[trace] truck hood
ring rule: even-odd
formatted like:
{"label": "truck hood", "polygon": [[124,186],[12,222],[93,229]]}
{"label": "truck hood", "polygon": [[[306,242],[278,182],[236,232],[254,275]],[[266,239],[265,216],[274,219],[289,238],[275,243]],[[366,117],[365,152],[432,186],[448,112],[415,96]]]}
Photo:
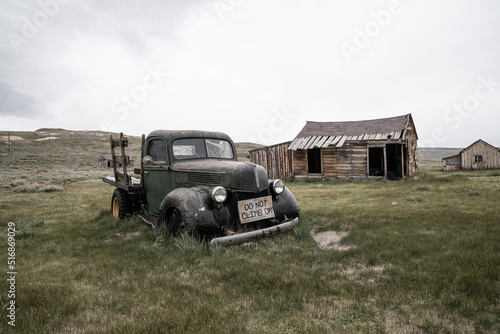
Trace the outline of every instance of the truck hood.
{"label": "truck hood", "polygon": [[184,172],[188,174],[188,182],[195,184],[214,185],[212,186],[220,185],[230,189],[254,192],[260,192],[268,187],[268,179],[266,170],[261,166],[249,162],[245,162],[217,160],[192,160],[190,161],[176,163],[172,168],[175,172]]}

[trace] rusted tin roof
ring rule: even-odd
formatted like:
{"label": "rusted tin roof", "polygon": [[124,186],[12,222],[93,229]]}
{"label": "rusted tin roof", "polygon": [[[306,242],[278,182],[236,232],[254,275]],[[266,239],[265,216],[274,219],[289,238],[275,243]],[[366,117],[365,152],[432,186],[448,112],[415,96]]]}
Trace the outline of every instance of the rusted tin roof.
{"label": "rusted tin roof", "polygon": [[405,135],[405,131],[411,118],[411,113],[405,115],[381,119],[357,121],[333,122],[314,122],[308,121],[304,127],[295,138],[289,147],[290,150],[317,148],[324,148],[334,144],[337,147],[342,147],[346,141],[359,140],[395,140],[404,139]]}

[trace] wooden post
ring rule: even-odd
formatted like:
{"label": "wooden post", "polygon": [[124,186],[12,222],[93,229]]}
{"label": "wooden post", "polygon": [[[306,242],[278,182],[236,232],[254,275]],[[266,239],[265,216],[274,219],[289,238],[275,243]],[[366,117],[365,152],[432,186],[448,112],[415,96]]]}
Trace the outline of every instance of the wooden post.
{"label": "wooden post", "polygon": [[369,171],[369,160],[370,162],[369,157],[369,152],[370,150],[368,145],[366,148],[367,154],[366,152],[367,160],[367,167],[366,176],[368,177],[370,176]]}
{"label": "wooden post", "polygon": [[127,162],[125,154],[125,147],[127,144],[126,142],[127,140],[123,138],[123,133],[120,133],[120,139],[121,153],[122,161],[123,173],[126,185],[129,186],[129,179],[127,173]]}
{"label": "wooden post", "polygon": [[405,157],[406,159],[404,152],[404,147],[402,143],[401,145],[401,162],[402,174],[402,178],[406,177],[405,176],[405,168],[404,170],[405,164]]}
{"label": "wooden post", "polygon": [[113,137],[114,136],[110,135],[110,141],[111,151],[113,166],[113,173],[115,178],[115,182],[119,182],[118,177],[118,173],[116,165],[116,160],[114,146],[115,146],[114,143]]}

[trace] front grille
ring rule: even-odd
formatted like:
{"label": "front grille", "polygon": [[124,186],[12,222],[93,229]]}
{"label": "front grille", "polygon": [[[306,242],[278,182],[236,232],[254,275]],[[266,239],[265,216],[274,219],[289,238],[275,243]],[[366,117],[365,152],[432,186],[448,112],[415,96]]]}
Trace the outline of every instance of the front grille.
{"label": "front grille", "polygon": [[188,182],[193,184],[214,185],[220,185],[221,183],[221,176],[219,175],[207,173],[188,173]]}
{"label": "front grille", "polygon": [[255,192],[237,191],[233,190],[229,190],[229,192],[228,196],[232,198],[235,201],[245,200],[255,198],[271,195],[267,188],[264,190],[257,193]]}

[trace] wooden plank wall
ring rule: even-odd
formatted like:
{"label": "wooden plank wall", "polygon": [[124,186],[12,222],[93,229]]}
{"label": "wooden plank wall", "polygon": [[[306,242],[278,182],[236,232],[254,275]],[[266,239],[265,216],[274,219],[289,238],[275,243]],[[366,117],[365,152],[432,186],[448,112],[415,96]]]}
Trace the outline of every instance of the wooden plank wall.
{"label": "wooden plank wall", "polygon": [[363,178],[367,176],[367,149],[366,145],[354,143],[349,143],[340,148],[327,148],[322,150],[322,168],[324,176],[328,178]]}
{"label": "wooden plank wall", "polygon": [[[367,146],[373,145],[382,147],[391,141],[354,141],[347,142],[341,147],[329,146],[331,147],[321,149],[322,174],[308,174],[308,169],[307,150],[299,150],[293,151],[288,149],[290,142],[260,149],[249,152],[251,162],[261,165],[268,171],[268,177],[272,179],[279,178],[284,180],[295,177],[300,178],[325,178],[338,179],[351,178],[367,178]],[[417,163],[418,159],[417,152],[417,137],[414,129],[410,129],[406,134],[406,139],[402,141],[407,148],[408,174],[410,175],[416,172],[418,167]]]}
{"label": "wooden plank wall", "polygon": [[452,171],[459,170],[462,168],[461,161],[461,156],[459,155],[455,156],[442,159],[443,169],[445,171]]}
{"label": "wooden plank wall", "polygon": [[251,162],[263,166],[267,171],[269,179],[280,179],[285,180],[293,177],[293,151],[287,149],[289,148],[290,142],[285,143],[263,148],[249,152]]}
{"label": "wooden plank wall", "polygon": [[[470,147],[466,149],[461,153],[462,157],[462,169],[468,170],[487,169],[496,169],[500,168],[500,151],[497,149],[481,141],[479,141]],[[475,163],[475,155],[483,155],[483,163]]]}
{"label": "wooden plank wall", "polygon": [[[355,141],[345,143],[343,147],[329,146],[331,147],[321,149],[322,177],[335,179],[338,178],[367,178],[367,161],[368,159],[367,154],[368,146],[377,146],[384,147],[389,141]],[[307,157],[307,150],[296,150],[293,157],[294,176],[298,178],[318,178],[317,174],[308,174]],[[407,152],[408,170],[409,176],[417,171],[417,141],[415,133],[407,133]]]}
{"label": "wooden plank wall", "polygon": [[408,175],[412,175],[414,173],[418,171],[418,157],[417,140],[417,136],[413,125],[407,127],[405,140],[407,145],[408,154],[407,159],[408,157],[408,172],[407,170]]}
{"label": "wooden plank wall", "polygon": [[294,172],[295,176],[307,176],[308,171],[307,156],[307,151],[305,150],[295,150],[293,156],[293,160]]}
{"label": "wooden plank wall", "polygon": [[307,150],[297,150],[293,157],[293,161],[295,177],[300,178],[314,178],[318,176],[328,178],[363,178],[367,177],[367,148],[366,144],[360,143],[348,143],[339,148],[332,146],[334,147],[325,148],[321,149],[321,153],[322,175],[308,174],[307,157]]}
{"label": "wooden plank wall", "polygon": [[443,170],[446,171],[454,171],[459,170],[461,169],[461,165],[447,165],[443,159]]}

